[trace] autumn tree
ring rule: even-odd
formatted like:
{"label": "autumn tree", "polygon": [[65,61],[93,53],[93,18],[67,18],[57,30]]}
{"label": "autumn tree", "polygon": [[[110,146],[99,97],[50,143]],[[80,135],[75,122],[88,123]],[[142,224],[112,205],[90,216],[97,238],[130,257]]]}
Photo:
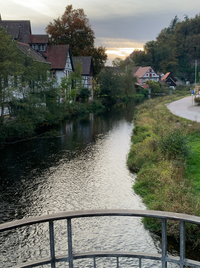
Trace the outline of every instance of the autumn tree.
{"label": "autumn tree", "polygon": [[107,59],[106,50],[105,48],[101,46],[97,48],[94,47],[94,40],[95,38],[94,33],[89,23],[89,20],[85,14],[83,9],[73,9],[73,5],[68,5],[65,9],[64,14],[56,19],[49,23],[46,28],[46,32],[50,35],[50,44],[56,45],[69,44],[73,56],[92,56],[93,58],[95,73],[99,73],[101,69],[104,65]]}

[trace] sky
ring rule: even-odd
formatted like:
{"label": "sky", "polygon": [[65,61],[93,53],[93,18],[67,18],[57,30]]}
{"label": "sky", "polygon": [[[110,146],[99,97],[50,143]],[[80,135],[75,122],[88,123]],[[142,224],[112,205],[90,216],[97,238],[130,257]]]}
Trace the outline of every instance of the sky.
{"label": "sky", "polygon": [[169,25],[172,19],[177,15],[180,20],[183,20],[186,14],[190,18],[200,13],[200,5],[199,0],[124,0],[73,0],[69,1],[63,0],[0,0],[0,13],[3,20],[31,20],[32,34],[41,34],[45,33],[45,29],[48,24],[63,14],[66,6],[72,4],[74,9],[82,8],[87,16],[89,20],[91,27],[95,34],[95,46],[105,46],[108,57],[107,65],[112,65],[112,60],[117,57],[124,59],[127,56],[135,49],[142,49],[144,45],[147,41],[154,40],[161,30]]}

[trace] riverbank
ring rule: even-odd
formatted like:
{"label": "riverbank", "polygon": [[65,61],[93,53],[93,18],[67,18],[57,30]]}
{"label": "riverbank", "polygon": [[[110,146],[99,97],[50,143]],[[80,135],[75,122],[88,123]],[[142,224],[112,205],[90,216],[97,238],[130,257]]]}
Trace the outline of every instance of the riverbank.
{"label": "riverbank", "polygon": [[[136,193],[141,196],[148,209],[190,214],[200,216],[200,170],[199,166],[200,156],[200,139],[199,135],[200,129],[200,124],[196,122],[185,119],[171,113],[166,106],[166,104],[176,100],[176,96],[169,96],[171,97],[157,98],[146,102],[138,108],[134,118],[134,126],[132,138],[132,143],[127,162],[129,169],[138,173],[136,181],[133,187]],[[187,242],[193,243],[193,246],[200,245],[200,228],[192,225],[188,225],[186,235]],[[162,225],[156,220],[144,220],[145,225],[153,231],[159,233]],[[168,234],[177,239],[180,237],[176,227],[176,222],[168,222]]]}
{"label": "riverbank", "polygon": [[[60,134],[52,129],[57,125],[58,125],[65,120],[75,118],[92,113],[97,113],[112,109],[113,105],[111,106],[107,106],[103,105],[105,101],[99,97],[91,102],[87,102],[81,103],[82,102],[64,103],[57,103],[53,105],[49,108],[43,106],[39,107],[25,105],[21,103],[17,103],[17,116],[7,116],[3,123],[0,126],[0,148],[7,144],[12,144],[21,141],[34,138],[41,137],[41,135],[45,137],[50,137],[54,138]],[[117,100],[117,103],[126,103],[132,100],[136,103],[142,102],[145,98],[145,94],[136,94],[131,97],[125,96]]]}

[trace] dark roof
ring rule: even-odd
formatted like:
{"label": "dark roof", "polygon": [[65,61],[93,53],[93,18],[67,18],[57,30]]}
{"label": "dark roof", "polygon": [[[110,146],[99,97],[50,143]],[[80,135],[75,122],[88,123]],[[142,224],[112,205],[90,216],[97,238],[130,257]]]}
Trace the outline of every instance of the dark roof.
{"label": "dark roof", "polygon": [[1,26],[6,29],[8,35],[10,35],[16,40],[20,42],[28,44],[29,40],[29,36],[31,33],[31,25],[29,20],[21,20],[23,21],[17,20],[0,20],[0,26]]}
{"label": "dark roof", "polygon": [[171,72],[167,72],[161,79],[162,82],[165,82],[169,77],[175,84],[177,82],[176,78],[173,76]]}
{"label": "dark roof", "polygon": [[92,56],[88,56],[84,57],[72,57],[73,63],[73,64],[76,68],[76,66],[79,62],[82,66],[82,75],[88,76],[91,75],[93,76],[94,74],[93,64],[92,60]]}
{"label": "dark roof", "polygon": [[17,44],[18,47],[22,52],[23,53],[29,57],[36,61],[41,62],[48,64],[51,64],[48,62],[38,53],[27,44],[19,42]]}
{"label": "dark roof", "polygon": [[[70,53],[69,45],[57,45],[49,46],[48,44],[46,53],[44,53],[47,58],[47,61],[51,63],[51,68],[54,69],[65,69],[66,64],[67,60],[68,52]],[[70,56],[71,58],[71,53]]]}
{"label": "dark roof", "polygon": [[47,35],[34,35],[30,34],[29,37],[29,44],[48,44],[49,42],[49,36]]}

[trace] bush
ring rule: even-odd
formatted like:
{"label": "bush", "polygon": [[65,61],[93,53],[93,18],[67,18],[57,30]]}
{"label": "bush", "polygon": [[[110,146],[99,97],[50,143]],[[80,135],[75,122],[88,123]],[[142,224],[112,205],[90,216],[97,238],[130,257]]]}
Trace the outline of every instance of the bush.
{"label": "bush", "polygon": [[189,142],[185,135],[178,129],[172,129],[172,130],[161,136],[158,142],[158,147],[160,151],[164,158],[171,159],[186,159],[190,152],[190,147],[188,144]]}

